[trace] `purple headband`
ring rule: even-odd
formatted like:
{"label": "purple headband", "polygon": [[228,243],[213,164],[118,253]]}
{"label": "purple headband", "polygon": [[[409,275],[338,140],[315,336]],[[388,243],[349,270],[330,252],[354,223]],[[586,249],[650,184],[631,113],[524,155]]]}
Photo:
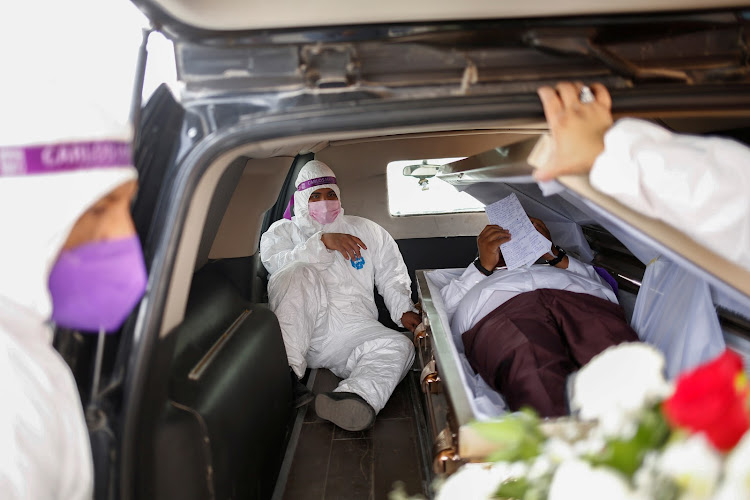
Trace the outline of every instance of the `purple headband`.
{"label": "purple headband", "polygon": [[[312,187],[329,184],[337,184],[335,177],[322,177],[316,178],[300,183],[297,187],[298,192]],[[293,206],[294,202],[294,196],[292,196],[284,213],[284,218],[290,220],[291,220],[291,210]]]}
{"label": "purple headband", "polygon": [[73,142],[28,147],[6,146],[0,147],[0,176],[21,176],[25,175],[64,172],[90,168],[115,167],[126,165],[132,165],[132,147],[129,141],[102,141]]}

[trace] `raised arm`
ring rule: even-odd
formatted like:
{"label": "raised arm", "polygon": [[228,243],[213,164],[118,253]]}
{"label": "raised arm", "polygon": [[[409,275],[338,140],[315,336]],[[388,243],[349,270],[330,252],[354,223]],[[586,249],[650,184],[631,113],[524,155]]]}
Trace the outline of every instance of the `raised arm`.
{"label": "raised arm", "polygon": [[329,251],[321,240],[322,232],[317,232],[305,241],[296,242],[294,236],[295,227],[292,222],[284,220],[275,223],[263,234],[260,244],[261,257],[263,264],[271,275],[283,267],[295,262],[318,263],[331,263],[334,257],[334,252]]}
{"label": "raised arm", "polygon": [[750,148],[733,140],[717,137],[677,134],[647,121],[625,118],[612,125],[611,98],[606,88],[599,84],[591,84],[593,99],[581,103],[582,83],[562,82],[555,88],[543,87],[538,90],[554,143],[552,159],[534,174],[538,180],[548,180],[564,174],[590,173],[590,182],[594,188],[611,196],[634,210],[667,223],[726,258],[745,265],[750,258],[750,199],[747,194],[750,190]]}
{"label": "raised arm", "polygon": [[604,149],[604,135],[613,123],[611,108],[612,103],[610,94],[602,84],[594,84],[590,85],[591,97],[587,102],[581,102],[582,83],[563,82],[554,87],[541,87],[538,92],[553,141],[553,148],[550,161],[535,172],[535,177],[541,181],[549,180],[561,175],[587,173],[597,157]]}
{"label": "raised arm", "polygon": [[453,280],[447,285],[441,289],[441,293],[447,314],[453,314],[464,296],[477,284],[493,273],[496,267],[504,264],[499,246],[511,240],[511,236],[509,231],[497,225],[487,225],[477,237],[477,244],[479,257],[467,267],[463,274],[458,278]]}
{"label": "raised arm", "polygon": [[725,257],[745,265],[750,257],[750,171],[750,149],[735,141],[722,138],[676,134],[652,123],[633,119],[622,119],[605,136],[605,151],[596,159],[589,178],[593,186],[631,208],[648,216],[662,220]]}

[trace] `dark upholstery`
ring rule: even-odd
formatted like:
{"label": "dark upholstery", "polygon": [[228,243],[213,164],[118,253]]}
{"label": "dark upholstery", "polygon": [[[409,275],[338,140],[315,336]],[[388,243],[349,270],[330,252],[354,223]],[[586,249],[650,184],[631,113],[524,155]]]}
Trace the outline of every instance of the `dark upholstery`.
{"label": "dark upholstery", "polygon": [[[291,421],[291,390],[287,360],[277,319],[267,308],[246,302],[228,279],[209,265],[200,271],[194,279],[184,321],[171,335],[176,335],[168,391],[169,399],[163,411],[155,436],[155,486],[153,490],[156,498],[194,499],[205,498],[267,498],[271,496],[284,451],[288,425]],[[189,380],[188,374],[232,324],[247,309],[250,314],[213,358],[198,380]]]}
{"label": "dark upholstery", "polygon": [[[412,283],[412,300],[416,302],[418,298],[415,274],[416,270],[425,269],[464,268],[476,258],[477,254],[476,237],[472,236],[420,238],[398,240],[396,241],[408,270]],[[391,319],[381,295],[376,291],[376,303],[379,315],[378,320],[388,328],[398,329]]]}

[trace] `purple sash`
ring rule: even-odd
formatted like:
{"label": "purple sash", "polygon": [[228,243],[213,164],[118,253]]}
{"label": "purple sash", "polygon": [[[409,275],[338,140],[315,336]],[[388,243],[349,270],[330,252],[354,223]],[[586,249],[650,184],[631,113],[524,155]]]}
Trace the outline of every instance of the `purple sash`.
{"label": "purple sash", "polygon": [[593,266],[596,272],[609,284],[613,291],[616,297],[619,297],[619,288],[616,281],[603,267]]}

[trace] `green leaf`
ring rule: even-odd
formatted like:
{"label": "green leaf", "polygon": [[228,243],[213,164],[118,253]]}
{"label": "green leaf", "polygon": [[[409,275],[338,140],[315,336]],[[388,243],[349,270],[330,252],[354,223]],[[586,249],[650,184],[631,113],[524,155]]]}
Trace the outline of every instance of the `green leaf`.
{"label": "green leaf", "polygon": [[482,436],[496,445],[497,449],[487,457],[487,461],[509,461],[526,460],[538,456],[542,444],[546,439],[539,428],[539,419],[533,412],[524,411],[509,414],[497,420],[482,422],[475,422],[470,425]]}
{"label": "green leaf", "polygon": [[524,498],[529,487],[529,484],[526,478],[519,478],[515,479],[511,479],[503,482],[494,494],[494,498],[503,499],[515,499],[519,500]]}
{"label": "green leaf", "polygon": [[587,457],[593,465],[603,465],[611,467],[620,471],[630,478],[640,466],[647,452],[662,447],[666,442],[670,433],[670,429],[659,409],[655,407],[645,411],[642,415],[635,436],[629,440],[619,439],[610,439],[601,453]]}

